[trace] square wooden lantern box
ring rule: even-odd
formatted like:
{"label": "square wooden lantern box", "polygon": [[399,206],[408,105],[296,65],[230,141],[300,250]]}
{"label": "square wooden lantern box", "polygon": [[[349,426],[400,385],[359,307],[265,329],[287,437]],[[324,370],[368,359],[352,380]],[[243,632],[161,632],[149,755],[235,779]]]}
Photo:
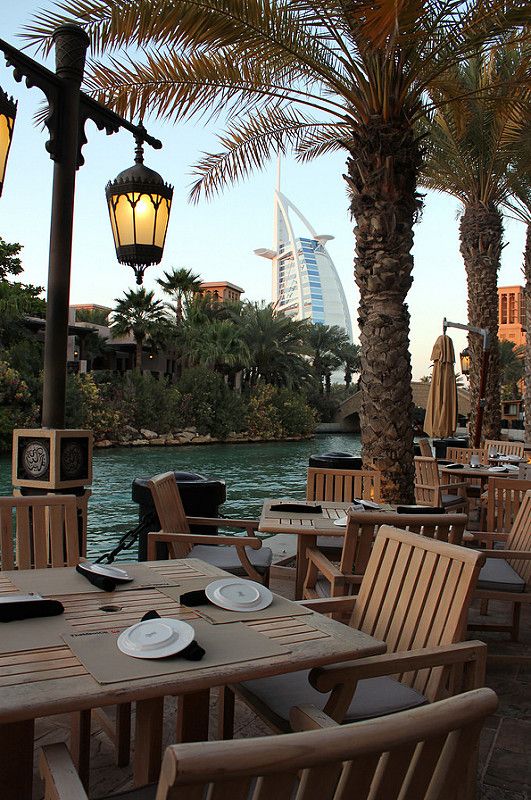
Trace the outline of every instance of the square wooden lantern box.
{"label": "square wooden lantern box", "polygon": [[92,481],[92,460],[93,438],[92,431],[84,430],[52,429],[16,429],[13,433],[12,483],[15,487],[56,490],[90,485]]}

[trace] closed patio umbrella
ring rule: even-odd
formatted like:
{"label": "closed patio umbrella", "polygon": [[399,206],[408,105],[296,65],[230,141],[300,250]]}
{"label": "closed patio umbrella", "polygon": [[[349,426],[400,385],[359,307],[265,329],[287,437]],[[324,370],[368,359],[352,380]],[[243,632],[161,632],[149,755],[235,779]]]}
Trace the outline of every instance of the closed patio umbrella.
{"label": "closed patio umbrella", "polygon": [[455,357],[453,343],[450,337],[441,334],[436,341],[432,351],[431,358],[433,362],[433,373],[428,398],[424,425],[424,429],[428,435],[432,437],[443,438],[451,435],[455,432],[457,425],[457,388],[454,367]]}

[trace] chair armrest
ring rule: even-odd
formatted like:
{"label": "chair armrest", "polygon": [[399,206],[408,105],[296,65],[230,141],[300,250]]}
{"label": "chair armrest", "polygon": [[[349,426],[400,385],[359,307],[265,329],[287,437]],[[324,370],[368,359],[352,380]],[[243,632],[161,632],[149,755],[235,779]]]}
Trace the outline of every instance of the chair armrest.
{"label": "chair armrest", "polygon": [[295,732],[312,730],[335,727],[339,724],[330,717],[323,711],[312,705],[306,704],[307,705],[295,706],[291,709],[289,717],[291,729]]}
{"label": "chair armrest", "polygon": [[316,599],[298,601],[298,604],[313,611],[324,614],[343,611],[352,611],[356,601],[356,596],[349,596],[345,597],[341,597]]}
{"label": "chair armrest", "polygon": [[478,641],[470,641],[423,649],[408,652],[386,653],[346,663],[319,667],[312,669],[309,676],[310,683],[320,692],[329,692],[340,684],[354,682],[368,678],[386,676],[433,667],[486,659],[487,646],[482,642]]}
{"label": "chair armrest", "polygon": [[444,484],[440,484],[438,488],[440,489],[459,488],[465,488],[469,485],[465,482],[456,482],[454,483]]}
{"label": "chair armrest", "polygon": [[168,533],[161,531],[159,532],[150,532],[147,537],[159,542],[175,542],[180,543],[212,545],[225,545],[239,547],[250,547],[258,551],[262,546],[262,541],[257,537],[253,537],[213,535],[208,535],[188,533]]}
{"label": "chair armrest", "polygon": [[522,560],[531,560],[531,551],[505,550],[502,549],[498,550],[492,550],[480,550],[486,558],[490,558]]}
{"label": "chair armrest", "polygon": [[39,759],[40,773],[45,785],[45,794],[46,800],[89,800],[81,782],[71,758],[67,746],[63,743],[58,743],[45,746],[42,748]]}
{"label": "chair armrest", "polygon": [[306,552],[306,556],[309,562],[313,563],[320,571],[323,575],[329,579],[334,578],[344,578],[343,574],[322,552],[315,548],[309,548]]}
{"label": "chair armrest", "polygon": [[480,543],[491,544],[498,542],[506,542],[508,538],[509,534],[502,532],[492,532],[476,531],[472,531],[475,540],[479,541]]}
{"label": "chair armrest", "polygon": [[191,525],[196,525],[224,527],[231,527],[245,529],[248,533],[249,536],[257,535],[253,532],[257,531],[259,524],[259,520],[247,520],[218,518],[209,518],[187,516],[187,522]]}

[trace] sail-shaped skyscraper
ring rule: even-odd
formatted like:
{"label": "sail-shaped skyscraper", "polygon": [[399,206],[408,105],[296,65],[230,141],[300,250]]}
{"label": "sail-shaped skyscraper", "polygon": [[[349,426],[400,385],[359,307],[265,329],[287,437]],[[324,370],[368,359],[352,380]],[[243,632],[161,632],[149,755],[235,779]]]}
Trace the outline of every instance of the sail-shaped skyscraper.
{"label": "sail-shaped skyscraper", "polygon": [[[319,235],[304,216],[280,190],[278,177],[274,199],[274,249],[262,248],[255,250],[256,254],[272,261],[272,296],[275,309],[297,320],[308,319],[315,323],[338,326],[345,330],[352,341],[352,325],[344,290],[331,257],[326,248],[326,242],[334,237],[327,235]],[[290,215],[290,211],[297,217],[307,230],[307,237],[296,237]]]}

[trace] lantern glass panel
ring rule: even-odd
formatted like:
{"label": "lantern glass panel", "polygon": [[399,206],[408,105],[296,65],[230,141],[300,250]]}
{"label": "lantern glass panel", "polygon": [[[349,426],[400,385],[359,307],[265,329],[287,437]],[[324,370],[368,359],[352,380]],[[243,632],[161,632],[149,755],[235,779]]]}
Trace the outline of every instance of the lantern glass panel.
{"label": "lantern glass panel", "polygon": [[154,244],[158,247],[163,248],[168,224],[171,202],[164,198],[159,198],[160,200],[156,221],[155,239]]}
{"label": "lantern glass panel", "polygon": [[136,240],[136,244],[152,245],[154,240],[154,229],[156,209],[153,202],[159,200],[158,195],[153,198],[148,194],[142,194],[135,206]]}
{"label": "lantern glass panel", "polygon": [[118,241],[121,246],[135,244],[134,227],[134,214],[133,207],[135,196],[134,194],[129,195],[121,194],[115,200],[115,208],[114,212],[116,225],[118,234]]}
{"label": "lantern glass panel", "polygon": [[14,121],[12,118],[8,118],[5,114],[0,114],[0,184],[4,182],[6,164],[11,142]]}

